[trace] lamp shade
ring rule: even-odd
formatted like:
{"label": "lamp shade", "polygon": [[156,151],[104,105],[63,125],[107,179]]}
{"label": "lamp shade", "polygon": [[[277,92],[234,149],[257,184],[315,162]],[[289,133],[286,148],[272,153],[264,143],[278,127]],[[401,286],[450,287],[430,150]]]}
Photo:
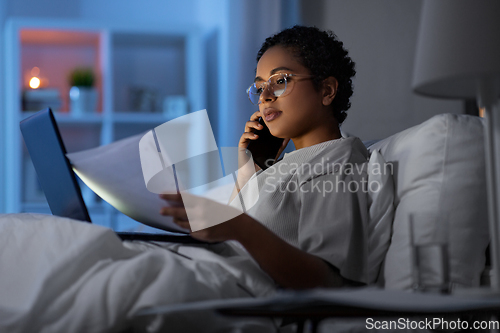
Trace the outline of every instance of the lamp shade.
{"label": "lamp shade", "polygon": [[494,88],[497,95],[500,91],[500,0],[428,0],[423,3],[416,52],[412,85],[415,92],[428,96],[446,98],[477,98],[479,86],[485,83]]}

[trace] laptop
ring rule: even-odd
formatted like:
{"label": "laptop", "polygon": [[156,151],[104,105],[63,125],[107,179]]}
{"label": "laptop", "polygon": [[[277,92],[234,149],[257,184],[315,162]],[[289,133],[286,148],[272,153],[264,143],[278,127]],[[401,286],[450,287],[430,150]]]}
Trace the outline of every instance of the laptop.
{"label": "laptop", "polygon": [[[54,116],[50,108],[46,108],[20,122],[21,132],[38,177],[39,182],[47,200],[50,209],[53,215],[70,218],[86,222],[92,223],[87,207],[83,199],[79,184],[70,162],[66,156],[66,150]],[[137,240],[164,241],[182,243],[206,243],[190,236],[181,234],[177,235],[161,233],[147,233],[117,232],[118,236],[125,240]]]}

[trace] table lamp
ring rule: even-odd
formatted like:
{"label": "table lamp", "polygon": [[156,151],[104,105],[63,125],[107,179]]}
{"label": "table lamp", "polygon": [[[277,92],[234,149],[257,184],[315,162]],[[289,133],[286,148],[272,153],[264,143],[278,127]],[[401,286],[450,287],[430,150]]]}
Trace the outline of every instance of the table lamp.
{"label": "table lamp", "polygon": [[479,107],[485,110],[485,142],[489,225],[491,241],[492,276],[491,288],[500,291],[500,105],[499,101],[500,91],[500,0],[424,0],[420,20],[412,85],[415,92],[426,96],[457,99],[476,99]]}

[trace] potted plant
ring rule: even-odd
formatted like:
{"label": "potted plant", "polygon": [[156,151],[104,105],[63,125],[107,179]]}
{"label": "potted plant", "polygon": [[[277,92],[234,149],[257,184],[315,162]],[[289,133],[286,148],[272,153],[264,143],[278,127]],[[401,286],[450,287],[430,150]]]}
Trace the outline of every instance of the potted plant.
{"label": "potted plant", "polygon": [[74,69],[70,74],[69,78],[70,86],[70,109],[73,114],[80,115],[90,112],[95,112],[97,105],[97,90],[94,88],[95,78],[94,72],[92,68],[79,67]]}

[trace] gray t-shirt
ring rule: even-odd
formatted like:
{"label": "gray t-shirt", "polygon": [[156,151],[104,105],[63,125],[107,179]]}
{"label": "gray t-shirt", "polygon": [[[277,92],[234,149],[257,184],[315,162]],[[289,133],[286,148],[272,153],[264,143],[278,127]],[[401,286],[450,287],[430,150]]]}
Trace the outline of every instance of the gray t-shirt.
{"label": "gray t-shirt", "polygon": [[[295,151],[264,171],[259,171],[256,175],[259,187],[259,197],[257,203],[245,212],[264,225],[286,242],[311,254],[318,256],[339,269],[342,276],[348,279],[361,282],[367,282],[366,272],[367,244],[366,226],[368,219],[367,193],[363,186],[366,186],[367,176],[366,169],[368,153],[362,142],[358,138],[348,137],[324,142]],[[246,195],[245,186],[241,192],[243,199]]]}

